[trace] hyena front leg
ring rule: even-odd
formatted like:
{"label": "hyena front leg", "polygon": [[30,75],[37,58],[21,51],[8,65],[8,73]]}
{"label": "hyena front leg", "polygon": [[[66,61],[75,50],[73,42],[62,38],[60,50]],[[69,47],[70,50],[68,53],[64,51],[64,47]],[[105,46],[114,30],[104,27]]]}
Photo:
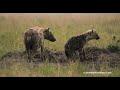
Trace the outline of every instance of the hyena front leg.
{"label": "hyena front leg", "polygon": [[83,52],[82,54],[82,48],[79,49],[79,54],[80,62],[83,62],[84,61],[82,57]]}
{"label": "hyena front leg", "polygon": [[45,47],[41,46],[41,59],[43,62],[44,58],[44,48]]}
{"label": "hyena front leg", "polygon": [[86,60],[85,50],[83,48],[82,51],[83,59]]}
{"label": "hyena front leg", "polygon": [[44,39],[42,39],[41,42],[41,59],[42,61],[46,59],[45,58],[44,55],[45,57],[44,45]]}

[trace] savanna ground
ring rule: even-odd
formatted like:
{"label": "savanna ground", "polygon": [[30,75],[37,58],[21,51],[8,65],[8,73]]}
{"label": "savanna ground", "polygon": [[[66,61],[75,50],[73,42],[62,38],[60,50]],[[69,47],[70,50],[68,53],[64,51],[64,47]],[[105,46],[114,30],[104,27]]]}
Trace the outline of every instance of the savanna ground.
{"label": "savanna ground", "polygon": [[[0,76],[29,76],[34,77],[38,76],[45,77],[89,77],[97,77],[101,76],[108,77],[116,77],[120,76],[120,64],[119,66],[120,58],[119,48],[120,46],[118,42],[117,45],[117,49],[115,45],[115,49],[117,50],[117,52],[109,51],[107,47],[111,48],[110,45],[114,45],[117,42],[113,42],[112,38],[113,34],[119,41],[120,35],[120,14],[88,14],[71,14],[73,13],[59,14],[27,14],[22,13],[16,14],[7,14],[1,13],[0,16],[0,69]],[[46,54],[46,60],[42,62],[37,62],[29,63],[27,62],[27,58],[23,41],[23,35],[25,31],[29,28],[35,26],[50,27],[52,32],[57,40],[56,42],[52,42],[45,40]],[[76,55],[76,60],[74,61],[67,61],[65,57],[64,50],[64,46],[68,39],[72,37],[73,36],[80,34],[89,29],[93,27],[95,27],[97,32],[100,36],[100,40],[96,41],[97,40],[93,40],[88,43],[86,47],[86,52],[87,58],[88,60],[83,63],[80,63],[78,58]],[[110,74],[85,74],[82,72],[89,72],[87,71],[96,72],[113,72]],[[38,56],[35,60],[39,60],[39,53]],[[65,60],[68,62],[62,62],[60,61],[64,61]]]}

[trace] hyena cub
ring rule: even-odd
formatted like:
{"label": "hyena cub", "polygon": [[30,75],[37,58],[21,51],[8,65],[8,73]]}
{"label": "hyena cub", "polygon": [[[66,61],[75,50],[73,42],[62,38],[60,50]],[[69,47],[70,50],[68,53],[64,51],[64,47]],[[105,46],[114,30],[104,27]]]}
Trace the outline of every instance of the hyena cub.
{"label": "hyena cub", "polygon": [[66,42],[64,49],[65,47],[65,53],[68,59],[72,57],[73,57],[73,54],[76,53],[74,52],[78,50],[79,52],[80,61],[86,60],[85,53],[83,48],[87,42],[93,39],[99,40],[98,39],[100,38],[94,29],[91,29],[82,34],[77,36],[75,36],[69,39],[67,43]]}
{"label": "hyena cub", "polygon": [[46,39],[53,42],[56,41],[55,37],[53,35],[50,31],[49,29],[51,28],[47,27],[49,28],[44,28],[40,27],[36,26],[38,27],[34,27],[27,30],[24,34],[24,42],[26,49],[27,55],[28,53],[29,62],[31,62],[31,58],[32,60],[35,54],[38,50],[40,47],[41,49],[41,54],[40,52],[41,58],[41,60],[44,60],[44,39]]}

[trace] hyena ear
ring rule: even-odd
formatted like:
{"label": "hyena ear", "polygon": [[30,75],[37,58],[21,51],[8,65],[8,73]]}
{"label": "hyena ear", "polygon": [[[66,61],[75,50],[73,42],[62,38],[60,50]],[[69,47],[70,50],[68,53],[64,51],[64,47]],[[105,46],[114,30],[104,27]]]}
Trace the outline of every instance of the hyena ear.
{"label": "hyena ear", "polygon": [[92,33],[96,31],[95,29],[92,29]]}
{"label": "hyena ear", "polygon": [[49,26],[48,28],[45,28],[44,32],[49,32],[49,28],[50,30]]}
{"label": "hyena ear", "polygon": [[49,31],[50,27],[47,27],[46,30]]}
{"label": "hyena ear", "polygon": [[92,34],[94,32],[93,28],[92,30]]}

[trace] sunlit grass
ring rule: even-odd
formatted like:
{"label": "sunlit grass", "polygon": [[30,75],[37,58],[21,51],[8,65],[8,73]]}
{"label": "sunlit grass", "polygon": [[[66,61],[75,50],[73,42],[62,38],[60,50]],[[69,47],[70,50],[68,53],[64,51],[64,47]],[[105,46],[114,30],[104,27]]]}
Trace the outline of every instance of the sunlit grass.
{"label": "sunlit grass", "polygon": [[[101,39],[97,41],[95,40],[89,42],[88,45],[89,46],[94,46],[102,48],[106,48],[111,42],[112,35],[114,35],[118,38],[120,38],[120,14],[73,14],[6,14],[8,13],[4,14],[1,13],[0,16],[0,57],[6,53],[6,52],[13,51],[24,51],[25,47],[24,46],[23,39],[23,35],[26,30],[31,27],[34,26],[50,27],[52,32],[57,40],[56,42],[51,42],[47,40],[45,42],[45,47],[47,47],[49,49],[53,49],[58,51],[62,51],[64,50],[64,46],[68,39],[72,37],[73,36],[80,34],[89,29],[93,27],[95,27],[97,32],[100,36]],[[6,69],[0,70],[0,76],[87,76],[82,73],[86,70],[86,67],[81,65],[77,63],[71,63],[71,64],[64,67],[58,64],[56,66],[49,64],[45,64],[42,66],[36,67],[31,69],[26,67],[26,66],[20,64],[16,64]],[[113,70],[113,72],[112,76],[120,76],[119,73],[119,72]],[[88,76],[92,76],[93,75],[88,75]]]}

